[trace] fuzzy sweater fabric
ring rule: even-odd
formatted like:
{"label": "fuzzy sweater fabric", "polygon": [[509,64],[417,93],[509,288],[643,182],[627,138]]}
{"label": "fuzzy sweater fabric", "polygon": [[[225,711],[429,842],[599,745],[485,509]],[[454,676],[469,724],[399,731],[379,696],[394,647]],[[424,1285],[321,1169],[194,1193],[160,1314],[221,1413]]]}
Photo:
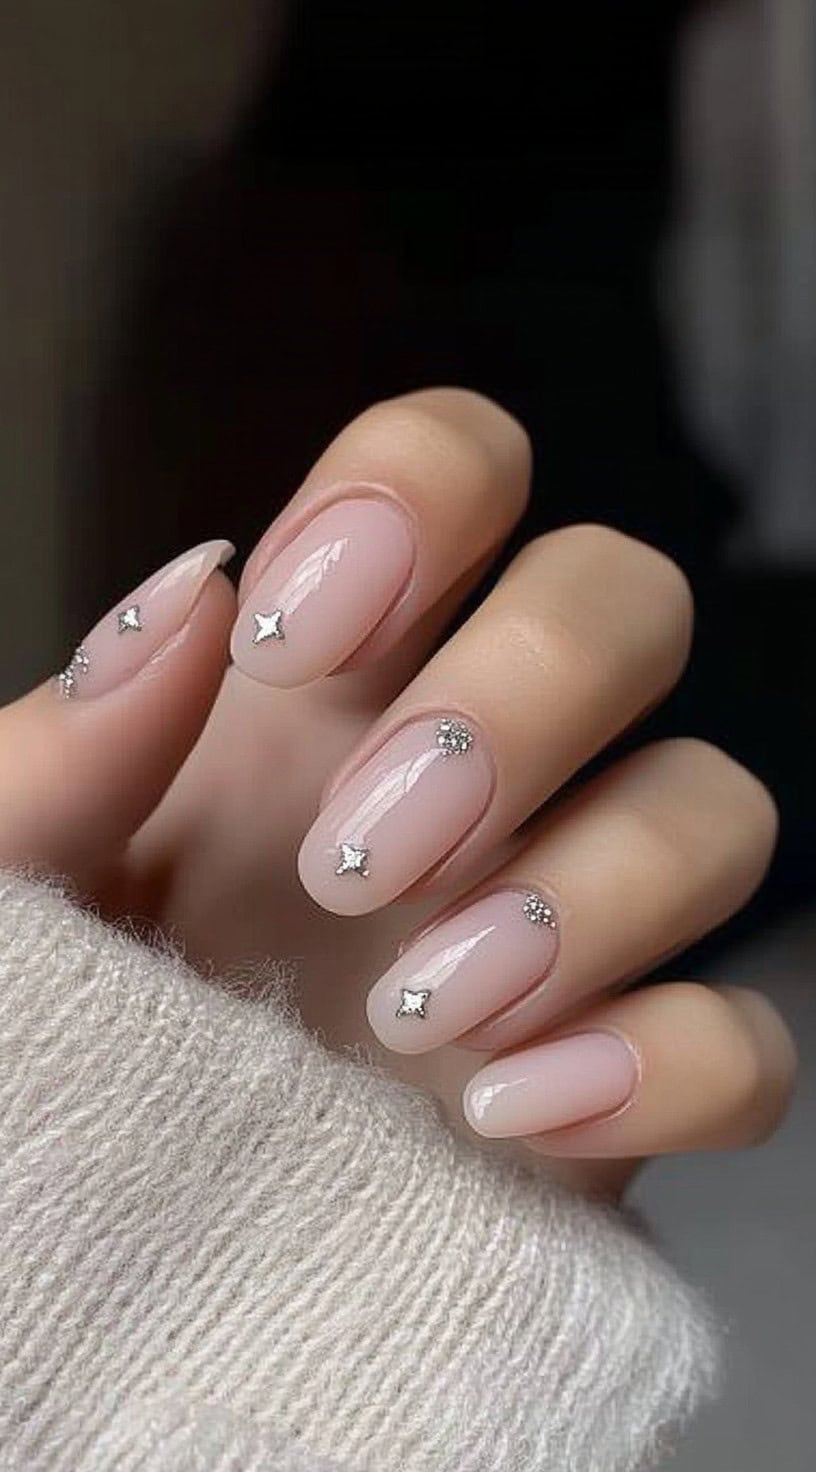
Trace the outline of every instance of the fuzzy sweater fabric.
{"label": "fuzzy sweater fabric", "polygon": [[715,1378],[716,1337],[697,1299],[619,1216],[567,1193],[538,1171],[498,1161],[455,1137],[430,1102],[355,1059],[333,1055],[304,1032],[283,998],[246,999],[196,975],[172,954],[149,948],[71,904],[58,890],[0,875],[0,1469],[4,1472],[628,1472],[654,1465]]}

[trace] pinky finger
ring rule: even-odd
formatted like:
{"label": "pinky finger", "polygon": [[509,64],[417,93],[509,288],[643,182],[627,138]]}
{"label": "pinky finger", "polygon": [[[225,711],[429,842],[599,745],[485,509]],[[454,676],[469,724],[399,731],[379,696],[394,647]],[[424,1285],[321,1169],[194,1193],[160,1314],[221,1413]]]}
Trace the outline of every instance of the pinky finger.
{"label": "pinky finger", "polygon": [[757,1143],[769,1136],[784,1117],[792,1092],[796,1066],[795,1048],[785,1024],[771,1004],[757,992],[735,988],[716,991],[698,983],[674,983],[637,991],[601,1004],[537,1044],[494,1059],[469,1082],[463,1099],[466,1116],[477,1133],[489,1137],[525,1137],[538,1152],[561,1157],[636,1157],[690,1150],[733,1148]]}

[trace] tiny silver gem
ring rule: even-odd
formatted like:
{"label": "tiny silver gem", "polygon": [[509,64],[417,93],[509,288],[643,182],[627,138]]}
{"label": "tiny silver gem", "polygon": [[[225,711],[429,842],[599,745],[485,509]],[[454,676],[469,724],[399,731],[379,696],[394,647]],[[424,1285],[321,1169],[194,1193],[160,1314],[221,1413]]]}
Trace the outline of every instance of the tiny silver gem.
{"label": "tiny silver gem", "polygon": [[285,632],[283,626],[283,611],[279,609],[274,609],[271,614],[254,613],[254,620],[256,626],[252,644],[258,645],[271,638],[280,642],[285,642]]}
{"label": "tiny silver gem", "polygon": [[131,631],[138,632],[142,631],[142,626],[140,614],[140,606],[135,604],[122,611],[117,614],[118,624],[118,633],[121,634]]}
{"label": "tiny silver gem", "polygon": [[526,896],[523,907],[523,912],[526,918],[534,925],[544,925],[553,930],[557,930],[557,923],[553,909],[544,900],[540,895],[531,892]]}
{"label": "tiny silver gem", "polygon": [[348,874],[356,874],[364,878],[369,877],[369,852],[367,848],[344,842],[340,845],[341,854],[339,863],[335,870],[336,876],[342,876]]}
{"label": "tiny silver gem", "polygon": [[445,718],[438,724],[436,732],[436,742],[446,756],[454,755],[459,756],[467,754],[473,745],[474,737],[469,727],[462,722],[453,718]]}
{"label": "tiny silver gem", "polygon": [[395,1014],[397,1018],[404,1017],[413,1017],[421,1019],[427,1019],[427,1004],[431,996],[431,991],[426,989],[414,991],[406,988],[402,988],[400,1002]]}

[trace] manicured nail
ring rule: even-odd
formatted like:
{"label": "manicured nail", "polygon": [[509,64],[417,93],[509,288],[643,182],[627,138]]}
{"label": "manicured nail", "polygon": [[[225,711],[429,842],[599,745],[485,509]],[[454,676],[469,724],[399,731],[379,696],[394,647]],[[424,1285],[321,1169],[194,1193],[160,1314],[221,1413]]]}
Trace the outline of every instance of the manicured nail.
{"label": "manicured nail", "polygon": [[214,571],[228,562],[235,550],[230,542],[217,540],[205,543],[183,554],[147,580],[96,625],[77,649],[57,680],[57,688],[62,697],[83,699],[99,696],[130,679],[184,626],[205,584]]}
{"label": "manicured nail", "polygon": [[537,892],[505,888],[487,895],[428,930],[409,946],[373,987],[368,998],[368,1018],[375,1033],[386,1046],[400,1053],[420,1053],[455,1039],[488,1016],[516,1000],[551,971],[558,951],[557,923],[553,907]]}
{"label": "manicured nail", "polygon": [[634,1050],[617,1034],[598,1031],[570,1036],[527,1049],[495,1061],[476,1074],[465,1090],[464,1106],[467,1119],[478,1134],[489,1137],[531,1136],[601,1119],[616,1112],[630,1100],[638,1081],[638,1062]]}
{"label": "manicured nail", "polygon": [[414,541],[408,517],[386,500],[371,497],[341,500],[324,509],[273,559],[245,602],[232,633],[232,654],[235,664],[247,675],[274,686],[291,687],[309,682],[341,666],[379,624],[408,581],[414,561]]}
{"label": "manicured nail", "polygon": [[485,811],[492,794],[494,779],[493,761],[482,736],[469,724],[456,716],[421,717],[404,725],[334,794],[307,834],[300,851],[299,870],[304,887],[323,907],[340,914],[364,914],[391,901],[452,851]]}

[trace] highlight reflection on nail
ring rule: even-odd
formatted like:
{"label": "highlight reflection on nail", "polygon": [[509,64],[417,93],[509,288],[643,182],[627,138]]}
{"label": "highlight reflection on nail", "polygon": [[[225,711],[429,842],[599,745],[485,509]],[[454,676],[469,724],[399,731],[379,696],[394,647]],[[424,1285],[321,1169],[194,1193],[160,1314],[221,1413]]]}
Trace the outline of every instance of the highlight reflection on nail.
{"label": "highlight reflection on nail", "polygon": [[278,552],[252,589],[234,626],[231,645],[234,664],[250,677],[277,687],[295,687],[327,674],[344,663],[375,629],[409,580],[415,554],[413,534],[407,515],[385,497],[346,495],[320,511]]}
{"label": "highlight reflection on nail", "polygon": [[639,1065],[634,1049],[620,1036],[612,1032],[597,1031],[571,1035],[513,1053],[490,1063],[473,1078],[464,1092],[464,1110],[469,1122],[478,1133],[493,1138],[544,1134],[606,1117],[620,1110],[631,1098],[638,1083]]}

